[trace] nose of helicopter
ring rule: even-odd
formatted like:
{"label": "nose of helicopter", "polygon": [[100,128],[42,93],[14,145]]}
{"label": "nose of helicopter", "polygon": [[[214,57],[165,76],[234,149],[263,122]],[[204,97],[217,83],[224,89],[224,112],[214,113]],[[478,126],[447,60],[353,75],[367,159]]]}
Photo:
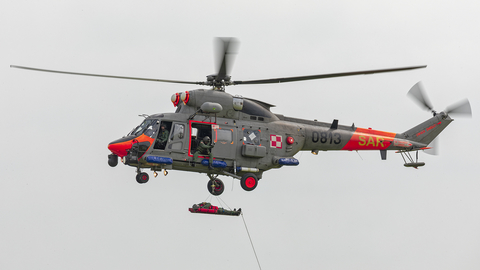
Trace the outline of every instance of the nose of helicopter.
{"label": "nose of helicopter", "polygon": [[118,140],[112,141],[114,142],[109,143],[108,148],[112,153],[120,157],[123,157],[127,155],[127,150],[131,149],[132,145],[132,138],[130,138],[126,137]]}

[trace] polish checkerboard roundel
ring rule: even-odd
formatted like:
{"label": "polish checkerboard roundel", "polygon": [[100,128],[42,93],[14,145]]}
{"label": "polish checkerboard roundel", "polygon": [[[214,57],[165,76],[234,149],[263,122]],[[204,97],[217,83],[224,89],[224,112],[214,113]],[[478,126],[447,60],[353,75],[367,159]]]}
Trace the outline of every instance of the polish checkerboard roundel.
{"label": "polish checkerboard roundel", "polygon": [[282,136],[278,135],[271,134],[270,137],[270,147],[273,148],[282,148]]}

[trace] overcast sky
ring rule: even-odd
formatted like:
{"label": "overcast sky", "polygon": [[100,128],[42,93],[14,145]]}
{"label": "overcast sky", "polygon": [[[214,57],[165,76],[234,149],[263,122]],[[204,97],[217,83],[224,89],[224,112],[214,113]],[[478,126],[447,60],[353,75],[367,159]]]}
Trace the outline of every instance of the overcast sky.
{"label": "overcast sky", "polygon": [[4,1],[0,2],[0,102],[2,131],[0,135],[0,269],[259,269],[241,217],[198,215],[188,213],[188,207],[208,198],[207,177],[201,174],[171,171],[140,186],[135,180],[135,169],[121,164],[113,169],[107,165],[108,143],[121,137],[143,120],[137,115],[175,111],[169,99],[172,94],[197,88],[191,86],[64,75],[12,69],[11,64],[58,70],[178,80],[198,81],[215,72],[214,37],[235,37],[241,42],[231,74],[235,81],[420,65],[429,65],[426,69],[394,73],[258,86],[232,86],[226,91],[277,105],[273,112],[295,117],[328,122],[338,119],[341,124],[393,132],[403,132],[429,118],[430,114],[411,101],[405,94],[416,82],[422,81],[436,110],[440,110],[460,99],[469,98],[474,118],[458,118],[439,136],[439,156],[419,155],[426,166],[418,169],[404,168],[401,155],[389,152],[387,161],[381,161],[379,152],[321,152],[317,157],[306,151],[296,155],[301,165],[266,172],[255,191],[245,192],[233,178],[222,177],[227,187],[221,198],[232,208],[242,208],[262,269],[480,269],[480,192],[478,147],[480,96],[478,79],[480,54],[479,1],[170,1],[40,1]]}

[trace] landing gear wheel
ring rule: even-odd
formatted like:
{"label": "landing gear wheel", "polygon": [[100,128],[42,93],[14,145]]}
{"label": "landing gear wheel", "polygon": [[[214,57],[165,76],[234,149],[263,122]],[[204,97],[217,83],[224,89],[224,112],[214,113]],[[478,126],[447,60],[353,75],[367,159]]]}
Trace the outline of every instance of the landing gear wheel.
{"label": "landing gear wheel", "polygon": [[147,173],[143,172],[142,173],[138,173],[136,177],[136,181],[140,184],[142,184],[147,183],[149,179],[149,175]]}
{"label": "landing gear wheel", "polygon": [[220,179],[216,178],[215,179],[209,180],[207,186],[208,191],[213,195],[216,196],[221,195],[223,192],[225,187],[223,182]]}
{"label": "landing gear wheel", "polygon": [[251,191],[255,189],[258,183],[258,179],[256,175],[252,173],[247,173],[243,175],[240,181],[241,186],[244,190],[249,191]]}

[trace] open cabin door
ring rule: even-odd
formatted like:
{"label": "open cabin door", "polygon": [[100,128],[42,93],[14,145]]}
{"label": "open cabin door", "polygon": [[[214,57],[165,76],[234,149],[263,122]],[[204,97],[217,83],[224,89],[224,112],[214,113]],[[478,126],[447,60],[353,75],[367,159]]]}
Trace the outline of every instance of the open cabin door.
{"label": "open cabin door", "polygon": [[234,159],[236,154],[235,149],[235,135],[233,127],[224,126],[220,126],[214,123],[208,122],[190,121],[189,126],[190,132],[190,142],[188,155],[192,157],[196,150],[200,142],[205,136],[209,136],[211,140],[215,145],[212,150],[213,156],[215,158],[219,158]]}
{"label": "open cabin door", "polygon": [[189,148],[188,155],[193,158],[193,155],[196,151],[198,146],[203,139],[203,138],[207,136],[212,140],[212,124],[214,123],[206,122],[194,121],[190,121],[189,124],[189,135],[190,133]]}

